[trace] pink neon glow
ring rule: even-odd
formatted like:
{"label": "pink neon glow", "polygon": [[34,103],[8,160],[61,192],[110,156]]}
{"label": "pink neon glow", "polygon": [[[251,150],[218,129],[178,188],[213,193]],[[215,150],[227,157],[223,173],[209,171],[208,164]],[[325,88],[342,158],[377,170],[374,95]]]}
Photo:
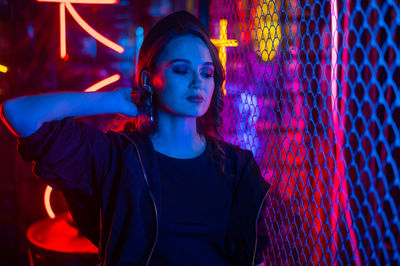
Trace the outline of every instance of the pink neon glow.
{"label": "pink neon glow", "polygon": [[[344,181],[344,165],[342,161],[343,156],[341,155],[342,147],[343,125],[342,125],[344,117],[344,106],[341,107],[341,110],[337,110],[338,106],[339,106],[338,101],[337,66],[337,54],[339,49],[338,40],[338,32],[337,27],[338,11],[337,0],[331,0],[331,20],[332,38],[331,61],[331,82],[332,104],[332,111],[333,123],[335,131],[337,146],[336,153],[337,171],[337,175],[333,175],[333,179],[332,181],[334,188],[332,195],[333,207],[333,215],[330,215],[330,222],[334,231],[333,234],[334,240],[331,245],[331,250],[333,258],[335,258],[339,241],[340,241],[339,236],[334,232],[339,228],[338,221],[341,215],[340,213],[339,204],[344,207],[344,217],[350,232],[350,241],[352,249],[355,255],[355,263],[357,266],[361,264],[360,256],[357,245],[357,240],[356,235],[353,229],[352,220],[350,212],[351,207],[349,203],[348,193],[348,189],[347,185]],[[343,187],[345,199],[342,199],[339,194],[340,186]],[[347,29],[348,24],[346,22],[343,28]],[[343,69],[346,65],[346,62],[343,62]],[[345,88],[343,88],[343,95],[345,95]]]}
{"label": "pink neon glow", "polygon": [[51,186],[47,186],[45,190],[44,197],[44,203],[46,211],[48,215],[51,219],[54,219],[55,217],[55,215],[51,207],[50,199],[51,191],[52,193],[52,188]]}
{"label": "pink neon glow", "polygon": [[61,3],[71,3],[88,4],[114,4],[118,3],[118,0],[35,0],[38,2],[44,2]]}
{"label": "pink neon glow", "polygon": [[66,58],[66,31],[65,12],[65,3],[61,3],[60,6],[60,57],[64,59]]}
{"label": "pink neon glow", "polygon": [[100,81],[86,89],[85,92],[91,92],[96,91],[102,88],[103,87],[108,85],[120,79],[120,75],[119,74],[115,74],[105,79]]}
{"label": "pink neon glow", "polygon": [[70,3],[66,3],[67,10],[69,11],[72,16],[81,27],[93,37],[106,46],[114,50],[119,53],[123,53],[125,49],[121,46],[113,42],[102,35],[95,30],[82,19]]}

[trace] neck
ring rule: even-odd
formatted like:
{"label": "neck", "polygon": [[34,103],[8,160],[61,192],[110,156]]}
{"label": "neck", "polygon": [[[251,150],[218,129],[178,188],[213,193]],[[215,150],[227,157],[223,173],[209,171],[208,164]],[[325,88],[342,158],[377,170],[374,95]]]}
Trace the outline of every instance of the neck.
{"label": "neck", "polygon": [[197,133],[196,121],[196,117],[188,117],[173,115],[159,110],[158,115],[158,129],[156,133],[150,136],[153,143],[154,148],[158,151],[164,154],[183,156],[192,156],[201,153],[206,143],[204,138]]}

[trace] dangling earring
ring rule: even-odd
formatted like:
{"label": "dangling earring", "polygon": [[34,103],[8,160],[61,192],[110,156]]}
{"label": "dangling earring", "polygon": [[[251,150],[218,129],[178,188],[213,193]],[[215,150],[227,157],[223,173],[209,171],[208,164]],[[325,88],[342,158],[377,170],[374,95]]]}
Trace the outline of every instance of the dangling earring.
{"label": "dangling earring", "polygon": [[146,108],[147,113],[151,116],[150,117],[151,122],[154,122],[153,110],[152,99],[154,92],[151,86],[147,84],[147,80],[150,78],[147,70],[143,70],[141,73],[141,75],[143,82],[143,87],[149,94],[150,92],[150,97],[147,101],[148,106]]}
{"label": "dangling earring", "polygon": [[143,86],[145,90],[149,93],[150,93],[150,98],[147,100],[149,112],[151,122],[154,122],[153,109],[152,101],[152,97],[154,93],[150,85],[144,84]]}
{"label": "dangling earring", "polygon": [[154,93],[155,92],[151,91],[150,100],[149,98],[150,104],[150,118],[151,122],[154,122],[153,109],[152,101],[152,97]]}

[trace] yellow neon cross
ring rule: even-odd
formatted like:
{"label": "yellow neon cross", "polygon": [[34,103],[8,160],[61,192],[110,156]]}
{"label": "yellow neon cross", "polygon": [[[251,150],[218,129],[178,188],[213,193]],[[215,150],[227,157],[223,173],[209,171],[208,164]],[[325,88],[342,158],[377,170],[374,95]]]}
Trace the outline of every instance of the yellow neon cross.
{"label": "yellow neon cross", "polygon": [[[219,47],[219,57],[221,61],[224,70],[226,73],[226,47],[234,47],[238,46],[238,44],[237,40],[231,39],[227,39],[227,20],[225,19],[221,19],[220,22],[220,30],[219,39],[211,39],[212,42],[218,47]],[[223,84],[222,83],[223,94],[226,95],[225,84],[225,80]]]}

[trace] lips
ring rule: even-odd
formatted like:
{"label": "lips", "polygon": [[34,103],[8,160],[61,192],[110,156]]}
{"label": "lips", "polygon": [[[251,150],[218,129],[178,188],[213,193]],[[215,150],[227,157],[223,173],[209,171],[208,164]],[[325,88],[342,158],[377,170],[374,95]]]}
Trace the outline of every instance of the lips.
{"label": "lips", "polygon": [[194,101],[202,101],[205,99],[201,96],[196,96],[198,95],[194,96],[190,96],[186,98],[186,99]]}

